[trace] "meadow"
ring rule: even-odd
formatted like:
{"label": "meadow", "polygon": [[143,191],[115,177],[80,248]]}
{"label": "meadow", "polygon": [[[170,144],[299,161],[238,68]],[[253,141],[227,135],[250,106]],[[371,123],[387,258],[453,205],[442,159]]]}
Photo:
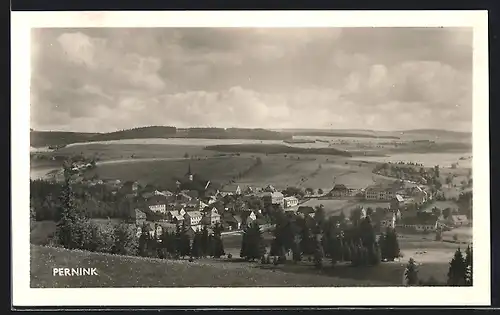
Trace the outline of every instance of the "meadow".
{"label": "meadow", "polygon": [[226,183],[243,171],[255,163],[255,160],[249,157],[219,157],[221,158],[172,160],[158,160],[142,161],[135,163],[132,161],[128,162],[103,164],[85,173],[85,177],[92,177],[96,175],[102,179],[119,179],[122,181],[134,181],[136,180],[155,185],[170,187],[175,178],[180,178],[184,177],[190,164],[193,173],[205,179],[214,181],[221,183]]}
{"label": "meadow", "polygon": [[[218,260],[198,260],[192,263],[185,260],[166,260],[147,258],[109,255],[111,254],[94,253],[31,245],[31,278],[30,287],[35,288],[71,288],[120,287],[275,287],[298,286],[314,287],[351,286],[381,286],[389,284],[379,281],[333,277],[327,277],[313,270],[309,273],[296,274],[291,278],[289,273],[278,270],[263,270],[258,263]],[[64,266],[68,268],[87,267],[97,268],[98,276],[90,277],[56,277],[51,274],[53,266]]]}

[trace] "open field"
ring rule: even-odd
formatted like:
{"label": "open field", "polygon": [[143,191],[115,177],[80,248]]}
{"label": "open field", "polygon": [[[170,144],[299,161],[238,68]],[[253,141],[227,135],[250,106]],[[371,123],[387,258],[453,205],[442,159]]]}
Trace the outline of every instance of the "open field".
{"label": "open field", "polygon": [[[31,287],[51,287],[55,288],[88,287],[253,287],[306,286],[380,286],[387,285],[387,283],[363,279],[356,280],[347,278],[327,277],[311,270],[312,273],[296,274],[292,277],[288,273],[281,271],[262,270],[257,263],[253,263],[222,261],[203,261],[189,262],[185,260],[166,260],[120,256],[79,251],[71,251],[63,249],[35,246],[31,246]],[[92,267],[97,268],[98,276],[92,277],[52,277],[52,270],[53,266],[64,266],[69,268],[86,267]]]}
{"label": "open field", "polygon": [[85,175],[90,177],[97,175],[102,179],[119,179],[123,181],[127,181],[140,180],[152,184],[161,186],[166,184],[170,184],[174,177],[183,177],[186,173],[190,163],[192,172],[200,176],[205,179],[222,183],[231,179],[239,173],[249,168],[254,162],[252,158],[236,157],[229,158],[218,158],[195,160],[197,159],[175,160],[161,160],[132,163],[113,163],[101,165],[94,169],[88,171]]}
{"label": "open field", "polygon": [[342,183],[354,187],[364,188],[377,182],[390,181],[394,179],[372,174],[373,165],[369,164],[354,162],[350,162],[344,158],[340,157],[330,157],[320,156],[304,157],[288,156],[276,155],[274,156],[261,156],[262,164],[259,168],[256,168],[246,176],[235,182],[242,186],[264,186],[270,183],[278,189],[283,189],[289,186],[293,186],[305,188],[310,187],[314,189],[322,189],[326,191],[330,190],[337,183]]}

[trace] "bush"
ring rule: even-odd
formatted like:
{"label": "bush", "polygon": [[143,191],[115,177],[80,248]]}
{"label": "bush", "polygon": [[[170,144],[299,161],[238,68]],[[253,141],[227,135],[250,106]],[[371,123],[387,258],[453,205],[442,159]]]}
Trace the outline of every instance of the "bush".
{"label": "bush", "polygon": [[230,254],[227,255],[228,259],[232,259],[232,254],[228,253]]}

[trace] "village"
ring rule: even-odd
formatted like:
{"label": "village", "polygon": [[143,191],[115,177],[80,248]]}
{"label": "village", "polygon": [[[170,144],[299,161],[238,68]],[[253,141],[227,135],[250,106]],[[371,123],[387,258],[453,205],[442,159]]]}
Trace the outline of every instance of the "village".
{"label": "village", "polygon": [[[261,187],[242,186],[235,184],[226,185],[215,189],[210,181],[197,183],[190,164],[184,178],[176,181],[177,188],[172,191],[155,189],[152,185],[136,181],[123,183],[119,180],[106,180],[93,179],[85,182],[88,186],[107,185],[115,193],[119,192],[126,197],[128,210],[127,222],[136,227],[138,238],[142,233],[142,229],[148,224],[151,237],[158,240],[165,231],[171,233],[181,224],[187,226],[191,237],[198,231],[205,227],[211,229],[218,225],[222,227],[223,235],[239,233],[253,222],[257,222],[263,230],[272,228],[272,221],[269,217],[270,209],[278,209],[290,217],[314,218],[319,207],[330,217],[345,225],[352,224],[354,214],[358,216],[357,220],[368,216],[379,233],[383,232],[387,227],[396,228],[399,233],[436,233],[436,239],[442,231],[449,231],[459,227],[471,226],[471,220],[465,215],[460,213],[458,204],[451,200],[438,200],[439,191],[407,180],[395,180],[389,184],[377,184],[363,188],[354,188],[341,184],[334,184],[330,191],[308,189],[302,190],[291,186],[280,192],[271,184]],[[202,190],[188,188],[202,185]],[[76,176],[76,181],[82,182],[81,177]],[[83,169],[74,165],[73,170]]]}

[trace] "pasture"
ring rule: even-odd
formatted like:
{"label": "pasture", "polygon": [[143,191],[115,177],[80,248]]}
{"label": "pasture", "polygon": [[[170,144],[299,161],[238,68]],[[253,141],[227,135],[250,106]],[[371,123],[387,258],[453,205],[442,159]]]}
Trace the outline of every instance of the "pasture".
{"label": "pasture", "polygon": [[[80,251],[72,251],[56,248],[37,246],[32,245],[30,259],[30,288],[65,288],[128,287],[256,287],[317,286],[321,287],[348,286],[382,286],[390,283],[379,281],[375,281],[364,279],[354,279],[335,277],[326,277],[310,267],[310,273],[296,274],[292,277],[287,272],[279,270],[263,270],[258,263],[253,263],[219,260],[198,260],[192,263],[185,260],[166,260],[95,253]],[[53,266],[64,266],[68,268],[87,267],[97,268],[98,276],[88,277],[56,277],[51,274]]]}
{"label": "pasture", "polygon": [[100,165],[96,168],[86,172],[86,176],[91,177],[95,175],[102,179],[119,179],[122,181],[132,181],[137,180],[160,186],[170,184],[175,177],[184,177],[190,164],[192,172],[202,178],[216,182],[223,183],[230,180],[234,177],[248,168],[255,163],[255,159],[242,157],[222,157],[216,158],[196,160],[197,159],[173,160],[158,160],[133,162],[112,163]]}
{"label": "pasture", "polygon": [[351,162],[341,157],[329,157],[321,156],[303,157],[278,155],[261,156],[262,161],[262,165],[251,172],[235,182],[242,186],[264,186],[270,183],[278,189],[284,189],[289,186],[305,188],[322,189],[326,192],[333,188],[334,184],[341,183],[356,188],[363,188],[378,182],[388,181],[392,182],[394,180],[378,175],[372,174],[373,165],[365,163]]}
{"label": "pasture", "polygon": [[186,153],[190,156],[203,157],[214,156],[213,152],[203,150],[203,147],[194,145],[175,145],[153,144],[131,143],[113,143],[109,144],[103,143],[85,143],[87,144],[70,145],[52,152],[43,154],[50,156],[57,155],[67,156],[82,155],[89,157],[97,157],[100,161],[111,160],[117,160],[133,158],[141,159],[142,158],[182,158]]}

